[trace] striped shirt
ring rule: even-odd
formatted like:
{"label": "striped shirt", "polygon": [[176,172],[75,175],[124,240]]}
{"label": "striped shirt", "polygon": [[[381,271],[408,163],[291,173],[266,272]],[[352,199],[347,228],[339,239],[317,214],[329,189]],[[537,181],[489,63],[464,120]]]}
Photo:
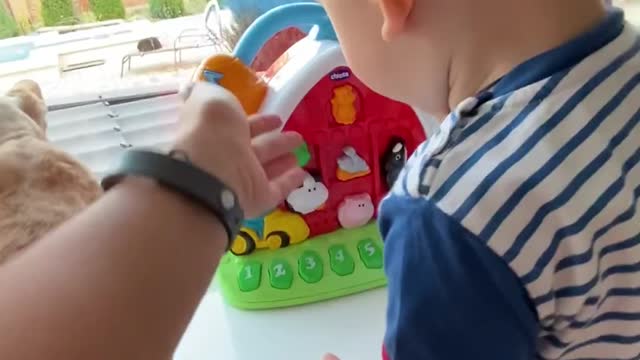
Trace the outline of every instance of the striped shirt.
{"label": "striped shirt", "polygon": [[381,204],[380,225],[385,241],[385,266],[389,281],[388,327],[385,342],[385,357],[395,360],[442,359],[640,359],[640,216],[637,211],[640,189],[640,38],[619,9],[611,9],[604,23],[568,43],[521,64],[486,91],[462,102],[442,123],[438,131],[416,150],[390,194]]}

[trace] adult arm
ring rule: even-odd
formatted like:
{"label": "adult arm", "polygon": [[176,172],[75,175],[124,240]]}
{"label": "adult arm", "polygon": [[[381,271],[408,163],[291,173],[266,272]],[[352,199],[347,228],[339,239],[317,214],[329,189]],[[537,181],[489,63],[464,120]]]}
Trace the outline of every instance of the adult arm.
{"label": "adult arm", "polygon": [[[208,285],[227,243],[227,234],[219,221],[203,208],[147,179],[129,178],[107,193],[95,204],[4,266],[0,272],[0,359],[169,359]],[[227,92],[200,84],[191,94],[181,117],[181,131],[175,147],[185,151],[196,165],[217,176],[236,191],[248,216],[256,215],[272,206],[302,181],[302,174],[290,152],[302,142],[297,134],[264,134],[280,126],[279,119],[271,117],[256,118],[249,125],[239,106]]]}

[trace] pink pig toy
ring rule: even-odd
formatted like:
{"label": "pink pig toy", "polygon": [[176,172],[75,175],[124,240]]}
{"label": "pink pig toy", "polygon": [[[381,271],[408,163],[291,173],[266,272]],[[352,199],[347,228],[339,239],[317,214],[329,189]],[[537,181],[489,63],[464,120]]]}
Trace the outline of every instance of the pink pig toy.
{"label": "pink pig toy", "polygon": [[373,218],[374,212],[374,206],[371,198],[369,194],[365,193],[346,197],[338,208],[338,219],[342,227],[346,229],[351,229],[360,227],[365,225]]}

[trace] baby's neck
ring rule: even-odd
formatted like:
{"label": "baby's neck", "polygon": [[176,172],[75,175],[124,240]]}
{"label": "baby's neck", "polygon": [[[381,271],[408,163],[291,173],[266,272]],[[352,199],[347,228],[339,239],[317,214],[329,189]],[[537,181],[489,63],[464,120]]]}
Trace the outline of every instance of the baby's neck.
{"label": "baby's neck", "polygon": [[[499,16],[491,16],[490,9],[488,14],[477,14],[465,33],[460,36],[451,58],[449,77],[449,111],[466,98],[474,95],[506,74],[518,65],[535,56],[559,46],[587,31],[603,21],[606,16],[606,11],[600,0],[536,0],[534,1],[511,1]],[[477,31],[477,29],[487,29],[486,33]]]}

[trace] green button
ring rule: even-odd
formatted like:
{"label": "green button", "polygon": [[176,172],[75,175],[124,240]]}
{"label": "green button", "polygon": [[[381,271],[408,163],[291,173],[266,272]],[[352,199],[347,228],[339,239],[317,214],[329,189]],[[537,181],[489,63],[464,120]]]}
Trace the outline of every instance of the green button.
{"label": "green button", "polygon": [[330,264],[332,271],[338,275],[343,276],[351,274],[354,272],[355,264],[353,258],[349,254],[346,249],[343,245],[334,245],[329,248]]}
{"label": "green button", "polygon": [[298,268],[300,277],[307,283],[316,283],[320,281],[323,276],[323,265],[322,260],[316,252],[312,251],[305,251],[299,259],[298,262]]}
{"label": "green button", "polygon": [[297,160],[299,166],[303,167],[306,166],[309,162],[311,158],[311,154],[310,154],[306,143],[303,143],[303,144],[296,149],[295,148],[294,154]]}
{"label": "green button", "polygon": [[383,267],[383,256],[382,251],[379,246],[375,244],[373,240],[369,239],[366,239],[359,242],[358,247],[358,251],[361,259],[367,268],[372,269],[379,269]]}
{"label": "green button", "polygon": [[272,287],[278,289],[288,289],[291,287],[293,280],[293,273],[291,267],[287,261],[280,259],[275,259],[271,264],[269,270],[269,274],[270,282]]}
{"label": "green button", "polygon": [[243,265],[238,275],[238,282],[240,290],[244,292],[248,292],[256,290],[260,285],[261,280],[261,276],[262,264],[257,262],[251,261],[253,262],[248,262]]}

